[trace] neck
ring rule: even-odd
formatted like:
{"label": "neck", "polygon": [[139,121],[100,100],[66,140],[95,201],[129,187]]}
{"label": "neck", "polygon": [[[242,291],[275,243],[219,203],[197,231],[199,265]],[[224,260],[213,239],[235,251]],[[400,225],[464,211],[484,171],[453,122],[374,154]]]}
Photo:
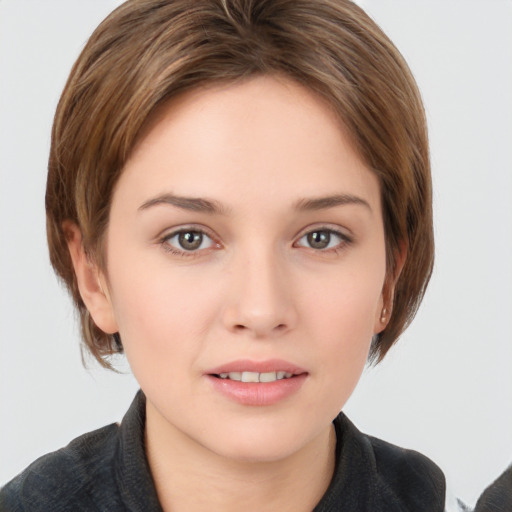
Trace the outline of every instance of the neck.
{"label": "neck", "polygon": [[326,491],[334,471],[336,438],[333,426],[329,426],[310,442],[291,455],[280,460],[264,461],[247,461],[224,457],[195,442],[182,432],[169,426],[147,402],[146,447],[149,464],[159,499],[164,511],[191,512],[210,510],[237,511],[241,509],[250,512],[264,510],[295,511],[311,511]]}

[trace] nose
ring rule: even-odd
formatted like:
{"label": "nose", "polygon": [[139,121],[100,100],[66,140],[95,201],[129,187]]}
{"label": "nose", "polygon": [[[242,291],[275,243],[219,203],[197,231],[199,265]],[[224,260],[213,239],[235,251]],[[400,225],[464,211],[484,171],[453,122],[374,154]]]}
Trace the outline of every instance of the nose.
{"label": "nose", "polygon": [[241,258],[230,268],[230,285],[229,298],[223,313],[223,321],[226,328],[232,332],[244,333],[254,338],[267,338],[279,336],[294,328],[298,318],[293,288],[289,274],[275,255],[269,254]]}

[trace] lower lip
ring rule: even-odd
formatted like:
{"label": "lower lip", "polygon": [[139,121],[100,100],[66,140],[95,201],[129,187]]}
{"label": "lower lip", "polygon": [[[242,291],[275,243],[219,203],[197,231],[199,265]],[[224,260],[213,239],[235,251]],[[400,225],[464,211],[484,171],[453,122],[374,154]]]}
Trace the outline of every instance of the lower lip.
{"label": "lower lip", "polygon": [[306,373],[286,379],[283,379],[265,383],[245,383],[238,381],[227,379],[223,379],[209,375],[207,377],[211,383],[215,390],[232,400],[242,405],[257,406],[267,406],[275,404],[289,397],[294,394],[301,388],[307,377]]}

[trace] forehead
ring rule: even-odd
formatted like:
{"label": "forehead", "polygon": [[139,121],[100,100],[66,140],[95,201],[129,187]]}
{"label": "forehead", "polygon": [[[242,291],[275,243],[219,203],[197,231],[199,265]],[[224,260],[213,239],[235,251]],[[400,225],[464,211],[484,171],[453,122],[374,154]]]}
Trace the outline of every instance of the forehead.
{"label": "forehead", "polygon": [[240,83],[217,85],[188,92],[172,100],[159,110],[149,123],[124,168],[119,187],[130,183],[139,197],[169,192],[222,198],[231,193],[231,199],[253,196],[259,191],[262,203],[269,203],[279,192],[281,199],[333,194],[333,187],[341,188],[337,192],[356,192],[369,196],[372,201],[379,201],[377,178],[368,168],[356,152],[345,127],[330,107],[313,92],[294,82],[281,77],[260,76]]}

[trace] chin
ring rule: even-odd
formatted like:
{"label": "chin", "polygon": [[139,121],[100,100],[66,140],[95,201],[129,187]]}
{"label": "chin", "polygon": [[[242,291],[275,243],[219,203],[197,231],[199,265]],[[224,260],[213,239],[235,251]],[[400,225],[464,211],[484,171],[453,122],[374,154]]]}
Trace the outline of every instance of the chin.
{"label": "chin", "polygon": [[309,435],[305,432],[298,432],[284,426],[272,424],[263,425],[264,421],[250,427],[236,426],[232,429],[224,429],[221,435],[216,436],[209,448],[213,451],[227,459],[250,463],[270,463],[282,460],[294,455],[307,445],[314,436],[313,434]]}
{"label": "chin", "polygon": [[228,446],[219,447],[217,453],[227,459],[243,463],[262,464],[277,462],[288,458],[301,449],[301,445],[295,445],[291,443],[284,443],[282,439],[277,439],[257,439],[241,440]]}

